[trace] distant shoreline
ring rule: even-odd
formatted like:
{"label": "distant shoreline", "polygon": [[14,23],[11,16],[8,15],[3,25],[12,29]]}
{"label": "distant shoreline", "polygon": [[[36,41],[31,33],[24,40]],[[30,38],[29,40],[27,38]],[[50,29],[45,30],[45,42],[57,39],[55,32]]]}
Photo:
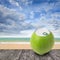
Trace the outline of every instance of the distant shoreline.
{"label": "distant shoreline", "polygon": [[[25,37],[27,38],[7,38],[9,37],[5,38],[7,37],[3,38],[0,37],[0,42],[29,42],[30,40],[30,38]],[[60,42],[60,38],[56,38],[54,39],[56,42]]]}

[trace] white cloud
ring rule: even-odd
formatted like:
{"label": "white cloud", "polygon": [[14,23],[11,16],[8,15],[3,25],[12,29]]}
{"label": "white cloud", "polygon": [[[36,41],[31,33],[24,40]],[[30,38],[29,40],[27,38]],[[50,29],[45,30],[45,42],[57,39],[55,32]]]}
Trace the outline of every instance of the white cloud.
{"label": "white cloud", "polygon": [[19,10],[23,11],[22,10],[24,9],[20,6],[19,5]]}
{"label": "white cloud", "polygon": [[35,23],[31,23],[32,26],[38,28],[40,24]]}
{"label": "white cloud", "polygon": [[9,19],[6,21],[12,24],[7,24],[9,25],[2,23],[0,23],[0,27],[4,27],[7,28],[3,30],[14,28],[16,27],[16,22],[15,22],[12,20]]}
{"label": "white cloud", "polygon": [[60,12],[56,12],[52,14],[51,13],[51,17],[55,19],[58,17],[60,17]]}
{"label": "white cloud", "polygon": [[10,9],[2,5],[0,5],[0,13],[1,11],[3,13],[3,17],[7,17],[8,15],[13,16],[17,16],[14,18],[18,17],[19,20],[24,20],[26,17],[24,13],[19,13],[14,9]]}
{"label": "white cloud", "polygon": [[0,23],[0,26],[6,26],[2,23]]}
{"label": "white cloud", "polygon": [[14,0],[9,0],[11,4],[19,7],[19,3]]}
{"label": "white cloud", "polygon": [[16,13],[17,15],[16,10],[12,9],[10,9],[2,5],[0,5],[0,13],[1,11],[3,13],[3,17],[7,17],[6,16],[11,14],[11,15],[15,14],[16,16]]}
{"label": "white cloud", "polygon": [[14,0],[9,0],[9,1],[12,5],[17,6],[20,10],[24,10],[23,9],[19,4],[19,3]]}
{"label": "white cloud", "polygon": [[[55,11],[53,10],[60,9],[59,6],[60,8],[60,2],[58,2],[54,3],[54,2],[49,4],[48,2],[46,3],[42,3],[40,6],[41,10],[43,8],[45,11],[50,13],[50,10]],[[43,6],[43,4],[44,4],[44,5]]]}
{"label": "white cloud", "polygon": [[23,30],[19,33],[23,33],[28,34],[33,32],[34,30],[35,29],[31,30]]}
{"label": "white cloud", "polygon": [[[59,17],[60,16],[60,13],[50,13],[50,11],[48,10],[53,9],[54,6],[54,3],[48,4],[48,3],[44,3],[44,5],[42,4],[39,7],[36,6],[35,8],[34,7],[32,7],[33,8],[33,11],[31,11],[29,10],[29,11],[26,10],[27,13],[30,13],[30,16],[29,15],[30,19],[28,19],[26,20],[28,14],[25,14],[24,12],[21,12],[20,13],[13,9],[10,9],[2,5],[0,5],[0,12],[2,12],[3,13],[3,19],[4,17],[10,16],[10,18],[7,19],[7,18],[5,19],[8,22],[12,23],[10,25],[8,24],[7,26],[6,24],[2,24],[0,23],[0,26],[6,27],[7,29],[10,29],[13,28],[14,29],[16,27],[17,29],[22,30],[23,29],[23,30],[26,29],[26,27],[28,28],[28,27],[34,27],[36,28],[44,25],[45,27],[50,28],[51,30],[54,30],[55,27],[52,24],[56,23],[54,21],[56,20],[57,22],[60,22],[60,21],[57,21],[56,17]],[[41,16],[40,17],[39,19],[37,18],[36,19],[32,20],[34,18],[34,12],[42,12],[42,13],[40,13]],[[43,14],[42,10],[44,9],[45,12],[48,13],[44,15],[44,16],[42,15]],[[15,6],[18,6],[18,4],[16,5],[15,2],[13,3]],[[51,18],[48,19],[47,17],[51,16]],[[27,31],[22,31],[21,33],[23,33]],[[24,0],[24,3],[29,0],[27,0],[26,1]],[[14,30],[15,32],[20,32],[20,31],[16,31]],[[28,31],[27,34],[31,33]],[[60,30],[59,31],[57,30],[58,32],[60,32]],[[11,0],[11,3],[12,3],[12,0]],[[58,6],[58,3],[57,3],[57,6]],[[19,6],[22,9],[22,7]],[[53,22],[53,19],[55,19]],[[60,23],[57,23],[59,25]],[[30,20],[29,22],[28,20]],[[19,21],[17,22],[17,21]],[[21,21],[23,21],[21,22]],[[32,22],[32,21],[34,21]],[[13,1],[14,1],[14,0]],[[30,12],[29,12],[30,11]],[[12,19],[13,18],[13,19]],[[31,20],[30,20],[31,19]],[[26,20],[26,21],[25,20]],[[20,23],[20,24],[19,23]],[[6,30],[5,30],[6,31]],[[12,31],[12,30],[11,30]]]}
{"label": "white cloud", "polygon": [[26,15],[22,13],[20,13],[19,16],[19,20],[23,20],[26,19]]}
{"label": "white cloud", "polygon": [[30,4],[32,4],[32,1],[26,0],[21,0],[22,3],[27,6]]}
{"label": "white cloud", "polygon": [[[9,21],[10,25],[7,25],[8,28],[13,28],[17,26],[16,22],[14,20],[8,19],[7,20],[8,23]],[[9,26],[10,26],[11,27],[9,27]]]}
{"label": "white cloud", "polygon": [[[41,7],[47,12],[51,9],[53,9],[55,3],[49,3],[51,4],[47,3],[43,3]],[[43,4],[44,4],[44,5],[43,6]]]}
{"label": "white cloud", "polygon": [[48,2],[44,2],[44,3],[39,4],[41,5],[37,5],[33,6],[35,5],[32,6],[33,10],[33,11],[38,12],[42,12],[43,9],[44,11],[50,13],[50,10],[54,10],[58,8],[59,6],[60,8],[60,2],[52,3],[49,4]]}
{"label": "white cloud", "polygon": [[32,10],[30,13],[30,19],[33,19],[34,17],[34,12]]}
{"label": "white cloud", "polygon": [[27,20],[28,21],[24,21],[22,24],[22,26],[25,26],[26,27],[31,25],[31,22]]}
{"label": "white cloud", "polygon": [[[2,24],[0,24],[0,28],[1,26],[7,28],[7,33],[8,32],[10,31],[11,30],[11,31],[14,31],[12,30],[10,29],[12,28],[12,29],[16,28],[18,29],[16,30],[22,29],[22,23],[23,23],[26,17],[24,13],[19,13],[15,10],[14,9],[10,9],[2,5],[0,5],[0,12],[2,12],[2,17],[0,17],[1,18],[2,18],[4,23]],[[6,31],[4,28],[2,29],[5,31]],[[23,25],[25,28],[26,26]],[[8,30],[9,28],[10,30],[9,31]],[[14,32],[19,32],[17,31],[16,31]],[[20,25],[19,23],[20,21]],[[22,21],[22,22],[21,23],[21,21]],[[6,24],[7,23],[9,24]]]}
{"label": "white cloud", "polygon": [[29,0],[20,0],[23,2],[27,2]]}
{"label": "white cloud", "polygon": [[[22,13],[19,13],[15,10],[14,9],[10,9],[2,5],[0,5],[0,12],[2,12],[3,13],[1,18],[3,18],[3,24],[0,24],[0,28],[2,26],[4,34],[5,33],[9,33],[10,31],[13,35],[14,32],[17,33],[21,30],[24,29],[22,30],[27,29],[29,29],[27,28],[32,27],[30,23],[25,21],[26,17],[27,17],[26,14],[21,12]],[[15,31],[15,29],[16,29],[16,30]]]}
{"label": "white cloud", "polygon": [[54,7],[60,7],[60,2],[58,2],[54,4]]}
{"label": "white cloud", "polygon": [[[30,24],[34,27],[37,28],[44,26],[46,24],[42,24],[44,23],[44,21],[39,19],[40,20],[36,19]],[[37,20],[38,20],[38,21],[37,22]]]}

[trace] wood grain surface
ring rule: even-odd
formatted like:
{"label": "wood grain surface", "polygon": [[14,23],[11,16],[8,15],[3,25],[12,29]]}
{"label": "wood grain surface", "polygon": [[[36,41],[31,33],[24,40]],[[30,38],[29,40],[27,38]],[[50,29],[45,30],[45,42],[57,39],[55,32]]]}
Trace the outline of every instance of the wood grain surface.
{"label": "wood grain surface", "polygon": [[60,49],[54,49],[52,50],[48,53],[44,55],[42,55],[42,56],[37,54],[30,49],[25,50],[27,49],[23,49],[17,50],[19,49],[15,50],[16,49],[12,50],[2,50],[4,49],[0,50],[0,60],[60,60]]}

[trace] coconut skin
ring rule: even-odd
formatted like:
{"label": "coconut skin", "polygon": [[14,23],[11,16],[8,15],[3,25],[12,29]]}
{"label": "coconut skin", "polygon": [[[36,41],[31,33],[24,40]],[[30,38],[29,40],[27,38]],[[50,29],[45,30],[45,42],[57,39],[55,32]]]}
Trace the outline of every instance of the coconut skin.
{"label": "coconut skin", "polygon": [[52,48],[54,44],[54,37],[52,33],[53,32],[51,32],[45,36],[39,36],[36,34],[36,30],[35,33],[34,31],[31,37],[30,42],[30,43],[33,51],[40,55],[43,55],[49,52]]}

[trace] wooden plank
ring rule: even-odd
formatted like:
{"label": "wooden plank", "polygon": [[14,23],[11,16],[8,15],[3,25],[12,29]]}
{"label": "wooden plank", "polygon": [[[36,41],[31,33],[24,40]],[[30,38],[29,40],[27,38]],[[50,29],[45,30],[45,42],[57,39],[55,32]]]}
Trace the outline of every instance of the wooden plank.
{"label": "wooden plank", "polygon": [[[31,48],[30,44],[25,44],[21,43],[23,44],[0,44],[0,49],[31,49]],[[60,44],[55,44],[53,48],[54,49],[60,49]]]}
{"label": "wooden plank", "polygon": [[22,51],[16,50],[0,50],[0,60],[14,60],[20,57],[17,57],[20,55],[18,54]]}
{"label": "wooden plank", "polygon": [[60,60],[60,49],[54,49],[50,51],[50,52],[43,55],[42,56],[37,54],[30,49],[25,50],[27,49],[23,49],[17,50],[19,49],[15,50],[16,49],[12,50],[11,49],[9,50],[2,50],[4,49],[0,50],[0,60]]}

